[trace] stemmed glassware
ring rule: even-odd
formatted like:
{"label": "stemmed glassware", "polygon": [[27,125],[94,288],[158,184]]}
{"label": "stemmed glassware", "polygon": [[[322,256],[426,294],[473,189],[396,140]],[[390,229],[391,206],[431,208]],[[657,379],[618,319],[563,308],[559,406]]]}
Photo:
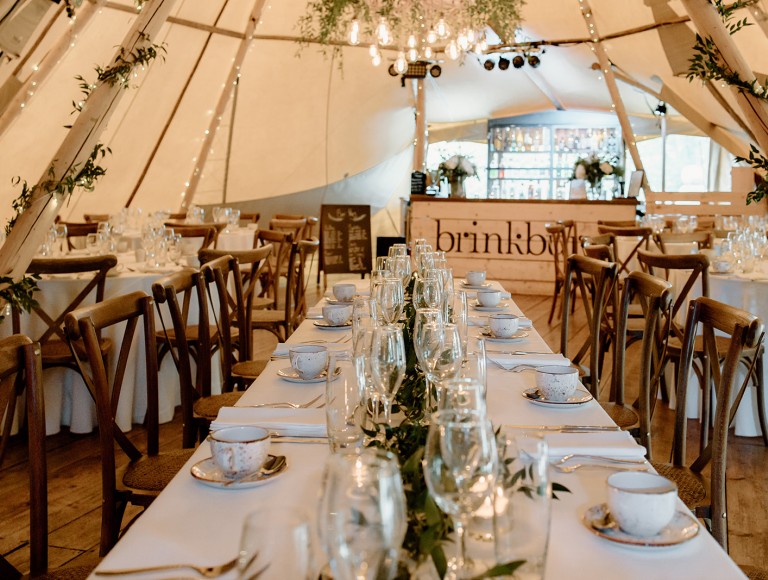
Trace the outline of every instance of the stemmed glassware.
{"label": "stemmed glassware", "polygon": [[62,223],[54,224],[55,239],[54,254],[61,256],[67,253],[68,249],[68,239],[67,241],[68,232],[67,225]]}
{"label": "stemmed glassware", "polygon": [[442,278],[438,271],[433,269],[422,272],[416,279],[414,283],[412,301],[415,309],[426,308],[441,308],[443,303],[443,293]]}
{"label": "stemmed glassware", "polygon": [[398,462],[393,454],[379,450],[368,449],[358,454],[346,455],[331,455],[326,464],[318,520],[320,541],[329,560],[334,580],[381,580],[393,578],[396,574],[400,551],[407,527],[405,499]]}
{"label": "stemmed glassware", "polygon": [[404,298],[403,285],[400,278],[386,277],[382,281],[377,287],[375,296],[376,302],[377,313],[384,324],[394,324],[399,320],[402,314],[404,305]]}
{"label": "stemmed glassware", "polygon": [[430,493],[440,509],[452,518],[456,529],[458,554],[448,562],[448,578],[466,578],[472,576],[472,566],[466,557],[465,530],[473,514],[482,507],[495,488],[498,458],[493,427],[486,417],[477,411],[453,410],[446,409],[435,413],[432,418],[426,444],[423,466],[426,483]]}
{"label": "stemmed glassware", "polygon": [[389,258],[389,269],[392,275],[401,279],[403,287],[407,287],[409,281],[411,276],[411,263],[409,257],[406,255],[398,255]]}
{"label": "stemmed glassware", "polygon": [[400,387],[405,376],[406,362],[403,332],[400,325],[387,325],[378,327],[373,331],[370,361],[374,388],[378,393],[384,408],[384,420],[388,425],[391,420],[391,411],[393,399]]}

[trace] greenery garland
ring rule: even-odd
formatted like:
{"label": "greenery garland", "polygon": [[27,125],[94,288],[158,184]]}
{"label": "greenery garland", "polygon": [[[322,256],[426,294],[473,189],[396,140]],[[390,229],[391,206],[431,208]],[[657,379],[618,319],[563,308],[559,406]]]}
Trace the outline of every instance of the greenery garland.
{"label": "greenery garland", "polygon": [[[406,358],[406,370],[403,382],[395,397],[393,413],[401,412],[405,419],[398,425],[376,424],[364,431],[371,439],[368,446],[382,448],[395,454],[399,459],[405,495],[408,526],[403,545],[403,549],[413,564],[418,565],[431,557],[440,578],[444,578],[447,568],[447,561],[444,550],[445,543],[449,542],[453,527],[450,517],[443,513],[429,493],[424,476],[422,465],[429,427],[424,420],[427,413],[426,380],[424,371],[420,368],[414,346],[414,331],[416,312],[411,299],[415,280],[414,274],[405,292],[404,320],[403,329]],[[511,575],[526,562],[516,561],[496,565],[472,580]],[[522,471],[514,474],[504,474],[520,484],[519,491],[528,495],[532,489],[524,483],[529,476]],[[410,571],[401,563],[397,578],[404,580],[410,577]],[[553,482],[553,499],[557,499],[555,491],[570,492],[566,487]]]}
{"label": "greenery garland", "polygon": [[[697,33],[694,48],[694,55],[691,59],[687,77],[689,81],[699,79],[705,82],[714,81],[722,81],[734,87],[743,94],[748,94],[760,100],[768,100],[768,86],[763,86],[756,80],[749,82],[742,79],[723,59],[713,40],[709,37],[703,37]],[[722,18],[728,32],[733,35],[751,24],[744,18],[740,20],[735,20],[734,15],[737,10],[754,5],[758,0],[739,0],[726,5],[723,0],[711,0],[714,6]],[[746,163],[765,174],[768,170],[768,159],[755,145],[750,145],[750,152],[748,157],[735,156],[735,161]],[[746,200],[747,204],[758,202],[768,195],[768,184],[763,180],[753,191],[748,193]]]}

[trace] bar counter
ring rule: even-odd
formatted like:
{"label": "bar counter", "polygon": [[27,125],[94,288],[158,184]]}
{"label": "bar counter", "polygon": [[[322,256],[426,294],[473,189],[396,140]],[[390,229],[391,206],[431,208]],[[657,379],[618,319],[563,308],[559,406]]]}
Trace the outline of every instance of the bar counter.
{"label": "bar counter", "polygon": [[575,220],[577,236],[596,234],[598,220],[621,221],[634,220],[637,200],[633,198],[622,198],[610,200],[514,200],[437,198],[425,195],[412,195],[409,216],[409,239],[426,238],[436,250],[445,251],[455,276],[462,277],[469,270],[487,270],[488,278],[501,281],[507,289],[514,293],[529,294],[551,294],[553,286],[554,272],[552,252],[544,225],[561,220]]}

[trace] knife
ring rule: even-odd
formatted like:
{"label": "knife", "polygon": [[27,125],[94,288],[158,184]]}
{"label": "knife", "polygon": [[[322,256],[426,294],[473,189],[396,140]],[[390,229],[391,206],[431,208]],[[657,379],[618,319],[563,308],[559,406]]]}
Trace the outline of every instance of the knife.
{"label": "knife", "polygon": [[533,430],[553,432],[572,433],[587,432],[585,433],[594,432],[620,432],[621,428],[617,426],[576,425],[507,425],[505,428],[519,429],[524,430]]}

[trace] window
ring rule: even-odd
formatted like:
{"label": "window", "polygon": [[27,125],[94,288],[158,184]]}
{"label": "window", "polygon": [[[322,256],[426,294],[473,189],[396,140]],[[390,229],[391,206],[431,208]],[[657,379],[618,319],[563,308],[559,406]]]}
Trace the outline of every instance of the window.
{"label": "window", "polygon": [[[664,191],[669,192],[700,192],[709,191],[710,138],[705,137],[682,135],[669,135],[667,139],[666,154],[666,180]],[[647,178],[652,189],[656,191],[662,191],[662,138],[653,138],[637,143],[638,151],[646,172]],[[635,168],[631,156],[627,155],[626,163],[627,167],[625,180]]]}

